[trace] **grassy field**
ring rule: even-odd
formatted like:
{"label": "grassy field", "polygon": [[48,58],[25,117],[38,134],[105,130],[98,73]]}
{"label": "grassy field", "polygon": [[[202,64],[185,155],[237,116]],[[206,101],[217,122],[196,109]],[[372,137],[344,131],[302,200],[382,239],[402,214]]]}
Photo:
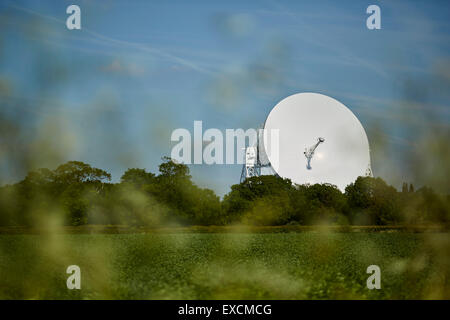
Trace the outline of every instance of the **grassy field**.
{"label": "grassy field", "polygon": [[[317,232],[310,231],[299,233],[180,233],[128,234],[82,234],[0,235],[0,299],[355,299],[450,299],[450,237],[448,233],[368,232],[361,233],[343,232]],[[368,290],[366,286],[366,268],[373,264],[380,266],[382,290]],[[66,286],[66,267],[74,264],[81,268],[81,290],[68,290]]]}

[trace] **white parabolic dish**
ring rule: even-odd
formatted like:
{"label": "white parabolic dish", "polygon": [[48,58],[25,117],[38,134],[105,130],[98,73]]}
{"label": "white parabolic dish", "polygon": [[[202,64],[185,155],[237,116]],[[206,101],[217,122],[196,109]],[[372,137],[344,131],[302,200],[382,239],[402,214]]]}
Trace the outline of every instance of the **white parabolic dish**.
{"label": "white parabolic dish", "polygon": [[[344,191],[346,186],[355,181],[358,176],[365,176],[368,168],[370,168],[370,155],[368,139],[365,130],[355,115],[344,105],[338,101],[325,95],[314,93],[298,93],[285,98],[272,109],[265,122],[264,128],[266,132],[263,139],[268,158],[273,168],[281,177],[290,179],[293,183],[302,184],[328,183],[336,185],[340,190]],[[305,152],[318,143],[319,137],[325,140],[318,144],[311,158],[309,169]],[[279,129],[279,139],[270,139],[272,129]],[[278,149],[278,156],[273,151]]]}

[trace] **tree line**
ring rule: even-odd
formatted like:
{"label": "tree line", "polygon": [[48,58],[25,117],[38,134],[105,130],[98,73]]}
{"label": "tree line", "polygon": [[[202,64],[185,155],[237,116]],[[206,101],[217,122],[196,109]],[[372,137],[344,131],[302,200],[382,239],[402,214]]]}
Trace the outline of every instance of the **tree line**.
{"label": "tree line", "polygon": [[450,220],[450,196],[437,193],[427,186],[414,191],[414,186],[405,184],[400,192],[380,178],[359,177],[342,192],[336,186],[329,184],[295,185],[290,180],[271,175],[248,178],[242,183],[233,185],[230,192],[221,200],[212,190],[195,186],[186,165],[177,163],[165,156],[157,174],[136,168],[127,169],[118,183],[111,183],[111,175],[107,172],[78,161],[71,161],[59,166],[54,170],[40,169],[31,172],[20,182],[0,187],[0,226],[45,226],[52,224],[75,226],[89,224],[142,226],[150,227],[175,225],[226,225],[237,224],[260,225],[312,225],[316,224],[359,225],[440,224],[448,224]]}

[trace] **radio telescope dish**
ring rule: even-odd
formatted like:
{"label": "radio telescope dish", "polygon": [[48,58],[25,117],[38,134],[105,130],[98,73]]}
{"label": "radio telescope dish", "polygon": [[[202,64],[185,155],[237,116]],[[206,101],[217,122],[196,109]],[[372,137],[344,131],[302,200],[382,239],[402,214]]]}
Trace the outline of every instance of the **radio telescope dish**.
{"label": "radio telescope dish", "polygon": [[[265,133],[263,142],[271,165],[278,175],[284,178],[289,178],[293,183],[300,184],[328,183],[336,185],[340,190],[344,191],[346,186],[355,181],[358,176],[366,176],[368,168],[370,168],[370,155],[368,139],[365,130],[351,110],[338,101],[325,95],[314,93],[298,93],[285,98],[274,107],[269,114],[264,126]],[[273,130],[278,130],[278,139],[273,139],[269,133]]]}

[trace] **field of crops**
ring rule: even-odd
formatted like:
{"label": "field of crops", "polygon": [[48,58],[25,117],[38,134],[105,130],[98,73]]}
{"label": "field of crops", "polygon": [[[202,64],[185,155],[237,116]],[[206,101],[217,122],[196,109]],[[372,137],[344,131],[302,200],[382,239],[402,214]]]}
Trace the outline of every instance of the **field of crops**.
{"label": "field of crops", "polygon": [[[393,299],[450,298],[450,237],[448,233],[336,233],[304,232],[300,233],[267,233],[263,234],[241,233],[137,234],[51,235],[0,235],[0,299],[253,299]],[[81,269],[81,290],[69,290],[66,286],[66,268],[70,265],[78,265]],[[366,268],[374,264],[381,268],[381,290],[369,290],[366,286],[367,275]]]}

